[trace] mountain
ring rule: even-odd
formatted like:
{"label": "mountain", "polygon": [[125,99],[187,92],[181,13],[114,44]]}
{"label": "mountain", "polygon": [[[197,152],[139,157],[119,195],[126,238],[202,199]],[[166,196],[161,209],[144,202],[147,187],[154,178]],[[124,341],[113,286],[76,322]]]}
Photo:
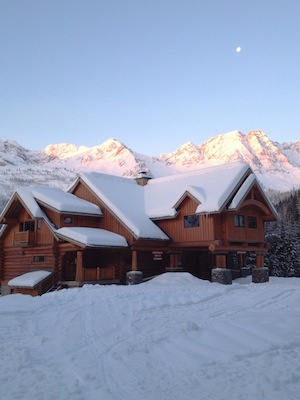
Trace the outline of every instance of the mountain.
{"label": "mountain", "polygon": [[250,165],[264,186],[279,191],[284,192],[300,186],[300,141],[280,143],[271,141],[265,133],[259,130],[255,130],[246,134],[236,131],[218,135],[199,145],[189,142],[181,146],[174,152],[154,157],[147,156],[133,151],[124,144],[112,138],[95,147],[78,146],[71,144],[51,144],[41,151],[32,151],[24,148],[14,141],[8,140],[0,141],[0,188],[0,206],[3,206],[15,189],[21,186],[33,184],[45,184],[58,187],[67,188],[73,181],[78,173],[82,171],[96,171],[130,177],[134,177],[142,170],[157,177],[169,174],[237,161],[245,161]]}

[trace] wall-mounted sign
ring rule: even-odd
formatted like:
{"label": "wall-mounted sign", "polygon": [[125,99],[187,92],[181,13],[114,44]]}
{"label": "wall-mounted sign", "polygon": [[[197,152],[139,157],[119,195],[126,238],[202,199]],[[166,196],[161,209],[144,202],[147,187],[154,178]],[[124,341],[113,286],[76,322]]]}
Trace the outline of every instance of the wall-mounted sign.
{"label": "wall-mounted sign", "polygon": [[161,261],[163,258],[163,251],[152,251],[153,256],[153,260],[156,261]]}

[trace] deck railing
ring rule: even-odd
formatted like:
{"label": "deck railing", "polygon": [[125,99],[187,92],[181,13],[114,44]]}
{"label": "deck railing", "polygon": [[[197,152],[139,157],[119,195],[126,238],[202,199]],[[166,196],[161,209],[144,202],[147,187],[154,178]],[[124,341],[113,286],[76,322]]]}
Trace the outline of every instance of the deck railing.
{"label": "deck railing", "polygon": [[15,232],[14,234],[13,243],[15,245],[19,245],[24,246],[35,243],[35,232],[31,231],[23,231],[19,232]]}

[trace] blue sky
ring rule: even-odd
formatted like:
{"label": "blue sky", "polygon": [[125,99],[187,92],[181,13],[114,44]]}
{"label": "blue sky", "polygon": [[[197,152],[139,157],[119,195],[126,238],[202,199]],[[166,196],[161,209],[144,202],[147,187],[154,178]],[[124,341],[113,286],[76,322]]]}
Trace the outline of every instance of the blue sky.
{"label": "blue sky", "polygon": [[[216,135],[234,130],[246,133],[253,129],[263,129],[271,140],[280,142],[300,140],[300,2],[295,0],[81,0],[0,0],[0,140],[12,139],[29,149],[38,150],[51,143],[71,143],[91,147],[102,143],[113,136],[135,151],[150,155],[173,151],[190,140],[197,145]],[[236,52],[238,45],[242,51]]]}

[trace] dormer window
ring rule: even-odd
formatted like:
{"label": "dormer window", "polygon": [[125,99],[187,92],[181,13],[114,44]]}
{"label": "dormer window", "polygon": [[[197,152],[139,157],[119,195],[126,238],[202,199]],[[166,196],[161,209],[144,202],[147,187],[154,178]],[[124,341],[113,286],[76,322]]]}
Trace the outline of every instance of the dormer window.
{"label": "dormer window", "polygon": [[72,217],[64,217],[64,223],[67,224],[71,224],[72,222]]}
{"label": "dormer window", "polygon": [[188,215],[184,216],[184,228],[188,228],[199,227],[199,215]]}
{"label": "dormer window", "polygon": [[34,232],[34,230],[35,224],[33,220],[31,221],[24,221],[19,223],[19,231],[22,232],[26,231],[30,231]]}

